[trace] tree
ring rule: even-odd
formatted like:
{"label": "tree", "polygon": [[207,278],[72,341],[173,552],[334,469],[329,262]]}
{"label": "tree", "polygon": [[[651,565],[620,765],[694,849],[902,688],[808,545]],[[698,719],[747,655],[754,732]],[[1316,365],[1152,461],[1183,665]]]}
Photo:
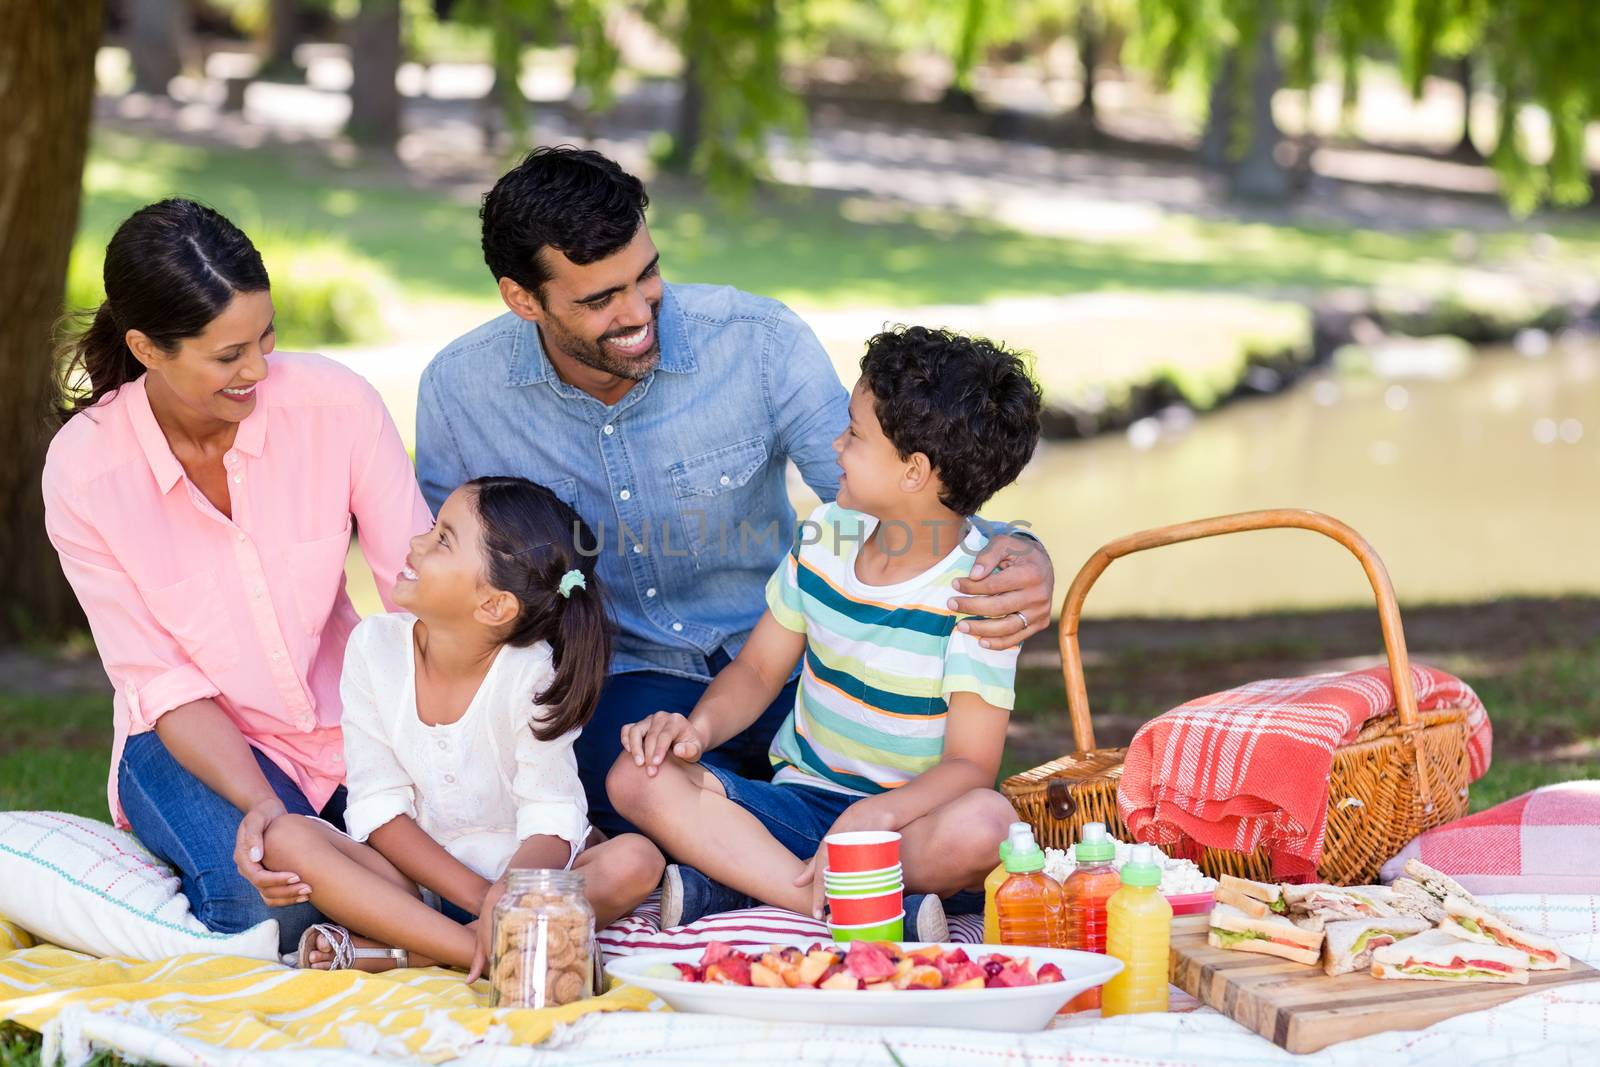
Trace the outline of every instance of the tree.
{"label": "tree", "polygon": [[132,0],[128,13],[127,44],[134,73],[134,91],[158,95],[167,95],[169,82],[181,72],[183,52],[187,44],[186,7],[180,0]]}
{"label": "tree", "polygon": [[683,89],[674,142],[664,161],[670,167],[700,174],[718,194],[737,196],[765,171],[767,135],[774,129],[785,128],[798,137],[804,130],[804,113],[797,98],[784,83],[782,61],[784,22],[775,0],[662,0],[646,10],[661,31],[680,43],[684,58]]}
{"label": "tree", "polygon": [[301,38],[304,27],[300,0],[268,0],[263,59],[261,71],[263,76],[298,80],[304,76],[304,71],[295,63],[293,53]]}
{"label": "tree", "polygon": [[103,16],[101,0],[75,0],[71,3],[11,3],[0,9],[0,167],[0,283],[7,297],[0,307],[0,549],[6,564],[0,568],[0,638],[53,634],[81,616],[44,533],[40,476],[47,439],[44,417],[53,369],[50,357],[53,327],[61,312],[68,259],[76,229],[94,86],[94,62]]}
{"label": "tree", "polygon": [[401,0],[360,0],[360,5],[349,27],[353,79],[350,95],[352,108],[345,132],[354,140],[378,148],[393,151],[400,137],[401,99],[396,82],[402,49]]}

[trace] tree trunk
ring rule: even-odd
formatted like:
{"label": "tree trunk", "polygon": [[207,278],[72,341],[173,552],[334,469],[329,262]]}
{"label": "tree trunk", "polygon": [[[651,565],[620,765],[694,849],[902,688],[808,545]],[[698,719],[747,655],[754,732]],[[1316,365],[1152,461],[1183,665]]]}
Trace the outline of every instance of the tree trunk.
{"label": "tree trunk", "polygon": [[1290,193],[1290,174],[1277,155],[1283,136],[1272,115],[1272,101],[1282,82],[1282,72],[1278,57],[1274,19],[1266,18],[1257,38],[1250,87],[1249,141],[1243,156],[1234,163],[1230,171],[1229,192],[1236,199],[1277,202],[1287,199]]}
{"label": "tree trunk", "polygon": [[129,10],[127,42],[134,73],[134,91],[147,94],[167,95],[169,82],[181,72],[183,53],[187,43],[186,8],[179,0],[133,0]]}
{"label": "tree trunk", "polygon": [[1452,153],[1456,157],[1480,162],[1483,157],[1473,140],[1471,127],[1474,74],[1471,56],[1463,56],[1456,63],[1456,79],[1462,92],[1463,108],[1462,128],[1460,138]]}
{"label": "tree trunk", "polygon": [[706,46],[704,0],[686,0],[680,43],[683,57],[683,67],[680,79],[681,91],[675,118],[671,149],[662,163],[665,168],[676,173],[688,173],[702,142],[705,95],[702,51]]}
{"label": "tree trunk", "polygon": [[103,19],[101,0],[75,0],[69,3],[6,4],[0,24],[0,148],[0,270],[0,289],[7,297],[0,309],[0,560],[0,639],[54,636],[82,617],[44,532],[40,475],[48,437],[44,419],[52,367],[50,355],[53,327],[61,311],[68,259],[77,223],[94,85],[94,61]]}
{"label": "tree trunk", "polygon": [[1207,121],[1197,152],[1200,162],[1210,169],[1222,171],[1228,168],[1235,114],[1236,82],[1238,71],[1238,55],[1231,48],[1225,55],[1210,88]]}
{"label": "tree trunk", "polygon": [[1079,0],[1076,24],[1076,42],[1081,71],[1082,87],[1081,97],[1076,112],[1079,122],[1091,131],[1098,130],[1096,99],[1096,77],[1098,57],[1103,44],[1093,0]]}
{"label": "tree trunk", "polygon": [[293,52],[302,35],[302,20],[299,0],[269,0],[265,47],[261,73],[263,77],[298,79],[304,77],[304,72],[294,61]]}
{"label": "tree trunk", "polygon": [[357,142],[392,151],[396,146],[400,133],[401,100],[396,81],[402,50],[400,0],[361,0],[360,7],[349,28],[353,73],[351,92],[351,114],[345,132]]}

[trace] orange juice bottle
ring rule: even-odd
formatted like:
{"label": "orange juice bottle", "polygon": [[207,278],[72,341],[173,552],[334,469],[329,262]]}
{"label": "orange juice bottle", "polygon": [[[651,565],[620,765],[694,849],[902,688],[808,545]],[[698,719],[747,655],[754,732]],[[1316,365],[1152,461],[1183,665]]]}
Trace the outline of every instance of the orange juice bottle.
{"label": "orange juice bottle", "polygon": [[1014,826],[1008,838],[1010,850],[1003,864],[1009,876],[996,893],[996,906],[1001,944],[1056,948],[1061,946],[1062,900],[1060,884],[1044,872],[1045,856],[1033,837],[1031,828],[1023,824],[1020,830]]}
{"label": "orange juice bottle", "polygon": [[[1063,884],[1064,912],[1064,942],[1066,948],[1104,954],[1106,949],[1107,901],[1121,887],[1121,879],[1113,864],[1115,849],[1103,823],[1094,822],[1084,825],[1080,840],[1074,848],[1076,868]],[[1101,989],[1093,986],[1069,1002],[1068,1011],[1092,1010],[1101,1007]]]}
{"label": "orange juice bottle", "polygon": [[1010,851],[1010,835],[1019,829],[1029,829],[1029,824],[1025,822],[1013,822],[1008,829],[1008,838],[999,844],[999,863],[984,880],[985,907],[984,912],[984,944],[1001,944],[995,894],[1008,877],[1004,862]]}
{"label": "orange juice bottle", "polygon": [[1107,902],[1107,953],[1123,962],[1124,968],[1103,987],[1101,1006],[1103,1016],[1168,1010],[1170,929],[1173,914],[1171,906],[1159,890],[1162,868],[1155,862],[1154,846],[1138,845],[1121,873],[1122,885]]}

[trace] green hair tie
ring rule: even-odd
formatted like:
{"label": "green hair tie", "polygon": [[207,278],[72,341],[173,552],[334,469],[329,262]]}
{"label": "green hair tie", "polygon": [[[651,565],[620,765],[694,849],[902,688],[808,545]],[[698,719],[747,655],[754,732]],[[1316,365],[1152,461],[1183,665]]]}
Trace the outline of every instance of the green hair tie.
{"label": "green hair tie", "polygon": [[586,579],[583,573],[577,569],[571,569],[562,576],[558,588],[559,595],[564,598],[570,598],[573,588],[586,589]]}

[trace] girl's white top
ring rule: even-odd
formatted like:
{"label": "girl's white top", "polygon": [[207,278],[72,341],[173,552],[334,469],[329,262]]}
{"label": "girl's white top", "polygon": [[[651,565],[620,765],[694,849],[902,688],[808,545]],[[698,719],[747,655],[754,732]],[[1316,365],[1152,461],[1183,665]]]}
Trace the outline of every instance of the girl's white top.
{"label": "girl's white top", "polygon": [[549,742],[536,739],[530,726],[551,712],[534,701],[554,677],[551,649],[546,641],[527,647],[502,646],[465,713],[454,723],[436,726],[423,723],[417,710],[413,637],[414,615],[390,612],[365,619],[354,630],[348,643],[341,685],[348,800],[345,817],[348,834],[359,842],[399,815],[407,815],[458,860],[487,879],[497,879],[523,840],[539,834],[566,839],[574,857],[588,835],[587,806],[573,747],[580,730],[574,729]]}

